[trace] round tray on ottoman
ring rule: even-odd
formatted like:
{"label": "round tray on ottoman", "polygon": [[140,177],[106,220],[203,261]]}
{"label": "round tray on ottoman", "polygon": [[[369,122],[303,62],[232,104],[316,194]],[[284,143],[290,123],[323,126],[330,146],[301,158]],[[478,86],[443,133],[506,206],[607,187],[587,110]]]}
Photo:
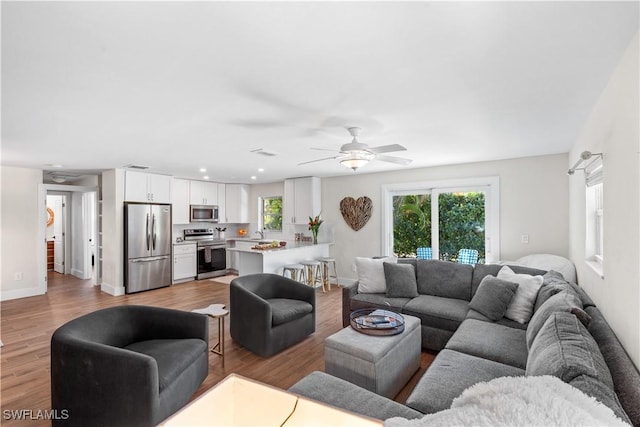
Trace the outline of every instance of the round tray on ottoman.
{"label": "round tray on ottoman", "polygon": [[400,334],[404,331],[405,327],[404,317],[397,313],[391,311],[380,309],[371,308],[357,310],[351,313],[350,318],[351,327],[358,332],[370,335],[384,336]]}

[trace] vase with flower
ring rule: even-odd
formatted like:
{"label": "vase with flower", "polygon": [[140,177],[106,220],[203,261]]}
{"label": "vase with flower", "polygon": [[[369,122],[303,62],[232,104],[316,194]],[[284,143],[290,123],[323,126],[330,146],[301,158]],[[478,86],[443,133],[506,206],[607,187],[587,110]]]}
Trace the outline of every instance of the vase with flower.
{"label": "vase with flower", "polygon": [[324,220],[320,219],[320,214],[314,217],[316,218],[309,217],[309,221],[308,224],[309,230],[311,230],[313,237],[313,243],[316,244],[318,243],[318,233],[320,226],[323,222],[323,221]]}

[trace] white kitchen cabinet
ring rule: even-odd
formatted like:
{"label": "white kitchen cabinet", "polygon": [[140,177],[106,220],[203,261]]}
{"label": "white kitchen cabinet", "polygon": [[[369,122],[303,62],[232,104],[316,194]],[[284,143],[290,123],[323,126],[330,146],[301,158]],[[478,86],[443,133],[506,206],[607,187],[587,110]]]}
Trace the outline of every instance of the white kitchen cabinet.
{"label": "white kitchen cabinet", "polygon": [[189,205],[189,196],[190,180],[174,178],[172,182],[171,200],[172,204],[172,220],[173,224],[190,224]]}
{"label": "white kitchen cabinet", "polygon": [[303,178],[288,179],[284,181],[283,220],[283,222],[291,224],[307,224],[310,217],[314,217],[321,213],[321,182],[319,177],[305,177]]}
{"label": "white kitchen cabinet", "polygon": [[125,170],[125,201],[138,202],[171,203],[171,197],[172,177],[167,175],[153,174],[137,171]]}
{"label": "white kitchen cabinet", "polygon": [[227,220],[226,205],[226,184],[218,183],[217,186],[218,191],[217,194],[217,201],[219,221],[220,223],[224,223],[228,222]]}
{"label": "white kitchen cabinet", "polygon": [[173,246],[173,280],[174,282],[178,281],[191,280],[195,278],[197,274],[197,249],[195,243],[189,243],[187,244],[177,244]]}
{"label": "white kitchen cabinet", "polygon": [[231,223],[246,223],[250,222],[249,217],[249,204],[250,186],[246,184],[226,184],[226,222]]}
{"label": "white kitchen cabinet", "polygon": [[193,180],[190,183],[190,204],[199,205],[218,205],[218,183]]}

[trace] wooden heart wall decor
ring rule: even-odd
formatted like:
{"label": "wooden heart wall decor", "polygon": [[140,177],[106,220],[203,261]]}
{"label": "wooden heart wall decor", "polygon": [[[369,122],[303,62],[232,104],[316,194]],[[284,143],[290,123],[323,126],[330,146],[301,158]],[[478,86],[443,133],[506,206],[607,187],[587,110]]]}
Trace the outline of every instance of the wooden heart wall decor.
{"label": "wooden heart wall decor", "polygon": [[371,216],[372,207],[372,203],[371,199],[365,196],[361,196],[357,200],[351,197],[346,197],[341,200],[340,205],[340,210],[345,221],[353,230],[358,231],[367,223]]}

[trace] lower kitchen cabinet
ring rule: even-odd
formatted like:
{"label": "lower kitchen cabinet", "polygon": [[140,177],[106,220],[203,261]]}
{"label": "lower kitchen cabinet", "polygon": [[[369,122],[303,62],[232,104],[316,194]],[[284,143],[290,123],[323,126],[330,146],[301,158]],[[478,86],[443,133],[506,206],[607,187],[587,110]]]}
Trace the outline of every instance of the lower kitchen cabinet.
{"label": "lower kitchen cabinet", "polygon": [[196,279],[197,271],[197,251],[195,243],[186,243],[184,244],[175,244],[173,247],[173,283]]}

